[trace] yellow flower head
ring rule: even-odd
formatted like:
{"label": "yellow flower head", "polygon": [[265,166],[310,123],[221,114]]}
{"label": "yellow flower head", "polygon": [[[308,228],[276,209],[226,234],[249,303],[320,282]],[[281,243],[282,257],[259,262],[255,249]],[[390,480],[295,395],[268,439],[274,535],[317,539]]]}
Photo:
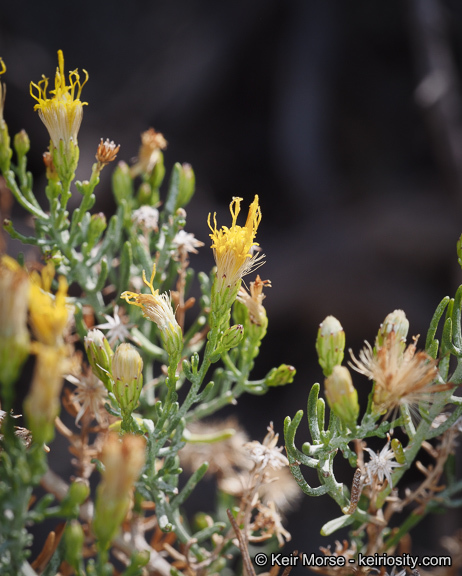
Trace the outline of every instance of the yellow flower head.
{"label": "yellow flower head", "polygon": [[37,355],[31,388],[24,402],[24,409],[28,427],[31,431],[36,442],[41,443],[49,442],[54,436],[54,421],[60,410],[60,397],[63,381],[63,375],[69,367],[69,362],[63,355],[65,350],[63,346],[55,347],[40,343],[34,343],[31,350]]}
{"label": "yellow flower head", "polygon": [[66,304],[67,289],[68,287],[65,277],[59,277],[58,291],[54,297],[50,292],[51,284],[55,273],[53,265],[50,263],[43,268],[41,275],[36,272],[32,273],[31,277],[30,300],[30,320],[34,334],[38,341],[49,346],[61,346],[63,343],[63,333],[67,325],[70,313],[73,309]]}
{"label": "yellow flower head", "polygon": [[241,198],[234,197],[230,205],[230,210],[233,220],[230,228],[224,226],[218,230],[216,220],[216,214],[214,214],[214,227],[210,224],[211,214],[208,218],[208,224],[212,232],[210,236],[213,242],[211,247],[214,251],[214,255],[217,266],[217,273],[219,288],[228,287],[233,288],[243,276],[249,273],[254,269],[263,264],[262,260],[263,256],[252,255],[252,248],[259,245],[255,241],[256,233],[261,220],[261,211],[258,201],[257,195],[250,206],[245,226],[242,227],[236,224],[240,209]]}
{"label": "yellow flower head", "polygon": [[2,296],[0,300],[0,338],[21,337],[27,335],[27,313],[29,294],[29,281],[27,273],[14,259],[4,254],[0,259],[0,289]]}
{"label": "yellow flower head", "polygon": [[[29,296],[29,278],[27,273],[14,259],[5,255],[0,258],[0,291],[1,295],[0,302],[0,382],[6,385],[11,384],[17,379],[21,367],[29,352],[29,333],[27,327],[27,315]],[[7,402],[5,395],[7,391],[3,389],[4,403]]]}
{"label": "yellow flower head", "polygon": [[144,283],[150,288],[152,294],[139,294],[128,291],[123,292],[120,297],[128,303],[137,306],[142,310],[143,316],[156,323],[161,332],[162,338],[168,353],[182,349],[182,331],[176,319],[171,303],[170,297],[167,293],[159,294],[159,290],[153,288],[153,283],[156,271],[156,267],[154,264],[150,282],[147,281],[144,270],[142,275]]}
{"label": "yellow flower head", "polygon": [[47,97],[48,79],[44,76],[37,84],[32,82],[30,86],[30,94],[38,102],[34,107],[38,112],[50,135],[54,147],[58,148],[60,140],[63,140],[66,148],[71,140],[77,145],[77,137],[83,114],[83,105],[88,104],[80,100],[81,91],[88,78],[88,73],[83,70],[87,78],[81,83],[78,69],[69,72],[69,84],[66,83],[63,52],[58,50],[58,66],[55,77],[55,89],[50,91],[53,95],[51,98]]}

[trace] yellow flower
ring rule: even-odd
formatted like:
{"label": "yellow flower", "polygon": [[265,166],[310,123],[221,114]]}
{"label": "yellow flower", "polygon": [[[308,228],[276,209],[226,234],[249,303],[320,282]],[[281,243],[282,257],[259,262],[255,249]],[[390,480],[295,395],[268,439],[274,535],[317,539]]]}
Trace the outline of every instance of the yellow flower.
{"label": "yellow flower", "polygon": [[60,397],[63,381],[63,376],[69,367],[69,360],[65,357],[67,348],[63,345],[56,347],[37,342],[32,344],[32,351],[37,355],[32,383],[30,391],[24,402],[24,409],[28,427],[31,431],[35,442],[40,444],[49,442],[54,436],[54,421],[60,410]]}
{"label": "yellow flower", "polygon": [[27,333],[27,313],[29,290],[29,284],[27,272],[11,257],[5,255],[0,258],[0,289],[2,296],[0,300],[0,338],[18,337],[19,339],[23,339],[23,334]]}
{"label": "yellow flower", "polygon": [[37,84],[32,82],[30,86],[30,94],[37,102],[33,110],[38,110],[39,116],[49,132],[54,148],[58,148],[61,139],[64,143],[64,147],[68,147],[71,140],[76,146],[78,132],[82,121],[83,107],[87,103],[80,100],[82,88],[88,79],[88,73],[84,70],[86,77],[82,83],[77,70],[69,72],[69,84],[66,83],[63,52],[58,50],[58,66],[55,77],[55,89],[50,91],[53,95],[51,98],[47,97],[48,79],[44,76]]}
{"label": "yellow flower", "polygon": [[30,300],[30,320],[33,332],[38,341],[49,346],[59,346],[63,344],[63,333],[66,327],[72,308],[66,304],[67,289],[68,287],[65,277],[60,276],[59,281],[58,290],[55,296],[50,293],[51,284],[55,273],[53,265],[50,263],[42,269],[42,274],[40,275],[36,272],[32,273],[31,277]]}
{"label": "yellow flower", "polygon": [[[26,271],[13,259],[4,255],[0,260],[0,291],[1,295],[0,302],[0,382],[4,383],[3,395],[9,395],[7,389],[17,378],[19,371],[29,352],[29,334],[27,328],[27,314],[29,295],[29,280]],[[8,400],[4,397],[4,403]]]}
{"label": "yellow flower", "polygon": [[214,213],[214,227],[210,224],[211,214],[208,218],[208,224],[212,232],[210,236],[212,240],[212,247],[217,266],[218,290],[227,287],[234,288],[243,276],[263,264],[262,259],[265,255],[252,255],[252,248],[259,245],[255,241],[256,233],[261,220],[261,211],[257,195],[250,206],[245,226],[242,227],[236,224],[240,209],[241,198],[234,197],[230,205],[230,210],[232,217],[232,224],[230,228],[224,226],[217,230],[216,215]]}
{"label": "yellow flower", "polygon": [[182,347],[182,331],[177,321],[171,304],[170,297],[167,293],[159,294],[159,290],[154,290],[153,283],[156,271],[156,267],[154,264],[150,282],[148,282],[145,275],[145,271],[143,271],[143,282],[151,289],[151,294],[139,294],[128,291],[123,292],[120,297],[128,303],[137,306],[142,310],[143,316],[156,323],[160,330],[163,341],[168,353],[171,354],[180,351]]}
{"label": "yellow flower", "polygon": [[145,462],[145,452],[146,442],[144,437],[125,434],[120,441],[116,434],[110,432],[105,441],[100,459],[104,465],[103,477],[97,489],[94,519],[93,524],[93,531],[99,542],[99,546],[104,549],[108,547],[110,543],[116,535],[130,507],[132,489],[142,470]]}

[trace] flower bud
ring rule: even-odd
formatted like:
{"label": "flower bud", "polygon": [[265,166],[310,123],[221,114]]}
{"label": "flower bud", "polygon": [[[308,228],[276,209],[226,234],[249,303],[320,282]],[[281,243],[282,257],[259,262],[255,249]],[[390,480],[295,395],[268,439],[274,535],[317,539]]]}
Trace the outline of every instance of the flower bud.
{"label": "flower bud", "polygon": [[292,383],[294,378],[296,374],[296,370],[293,366],[282,364],[278,367],[273,369],[269,372],[265,378],[265,384],[269,387],[283,386],[287,384]]}
{"label": "flower bud", "polygon": [[327,377],[331,375],[334,367],[339,365],[343,362],[345,343],[345,334],[339,321],[334,316],[329,316],[320,324],[316,344],[316,349],[318,356],[318,360],[325,376]]}
{"label": "flower bud", "polygon": [[107,226],[107,222],[104,213],[100,212],[91,216],[88,232],[87,242],[92,244],[96,243],[99,238],[106,228]]}
{"label": "flower bud", "polygon": [[183,207],[187,205],[191,199],[194,193],[195,189],[195,176],[192,168],[190,164],[185,163],[181,165],[179,164],[174,167],[178,168],[179,174],[179,186],[178,195],[176,203],[176,208]]}
{"label": "flower bud", "polygon": [[124,162],[120,162],[116,168],[113,173],[112,179],[113,191],[117,204],[120,204],[124,200],[130,200],[133,196],[133,184],[128,165]]}
{"label": "flower bud", "polygon": [[397,438],[393,438],[391,442],[391,447],[397,463],[402,465],[406,463],[406,459],[402,443]]}
{"label": "flower bud", "polygon": [[384,321],[380,326],[375,342],[376,348],[380,348],[384,346],[385,342],[391,333],[394,333],[397,341],[403,343],[403,351],[409,328],[409,322],[406,317],[405,313],[401,310],[395,310],[395,311],[387,315]]}
{"label": "flower bud", "polygon": [[50,250],[45,250],[44,255],[45,260],[52,263],[54,267],[58,267],[64,261],[64,257],[62,253],[58,248],[55,247]]}
{"label": "flower bud", "polygon": [[112,372],[114,384],[113,392],[118,402],[123,414],[128,415],[132,413],[137,406],[141,391],[143,382],[142,372],[143,366],[143,361],[138,351],[130,344],[125,343],[121,343],[118,347],[112,359]]}
{"label": "flower bud", "polygon": [[66,561],[76,570],[80,567],[82,556],[82,550],[85,538],[82,526],[78,520],[72,520],[67,526],[64,534],[65,556]]}
{"label": "flower bud", "polygon": [[331,409],[348,428],[352,429],[356,426],[356,422],[359,414],[359,408],[357,392],[353,385],[351,376],[349,371],[346,367],[340,366],[334,366],[331,375],[325,381],[325,392],[327,400]]}
{"label": "flower bud", "polygon": [[90,488],[86,482],[80,479],[78,479],[70,484],[69,488],[64,500],[62,502],[62,506],[64,502],[70,506],[78,506],[82,505],[89,496],[90,492]]}
{"label": "flower bud", "polygon": [[108,341],[102,332],[96,328],[89,331],[84,339],[84,344],[89,363],[95,376],[104,383],[108,391],[112,391],[111,370],[111,364],[114,353],[110,346]]}
{"label": "flower bud", "polygon": [[[10,147],[10,138],[7,125],[4,119],[3,115],[6,93],[6,85],[0,81],[0,171],[4,173],[8,171],[10,167],[10,162],[12,154],[12,151]],[[0,58],[0,76],[6,72],[6,67],[1,57]]]}
{"label": "flower bud", "polygon": [[227,329],[223,334],[218,347],[221,353],[227,352],[232,348],[236,347],[242,341],[244,334],[244,327],[240,324],[236,324]]}
{"label": "flower bud", "polygon": [[20,158],[24,156],[29,152],[30,146],[30,140],[25,130],[21,130],[21,131],[17,133],[14,137],[13,144],[14,144],[14,148],[18,157]]}

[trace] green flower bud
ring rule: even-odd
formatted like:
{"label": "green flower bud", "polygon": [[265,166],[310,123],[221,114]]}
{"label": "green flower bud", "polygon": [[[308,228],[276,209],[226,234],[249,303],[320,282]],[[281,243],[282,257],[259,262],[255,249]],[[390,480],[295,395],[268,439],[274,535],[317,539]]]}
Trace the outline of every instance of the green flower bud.
{"label": "green flower bud", "polygon": [[14,136],[14,148],[18,157],[19,158],[23,157],[29,152],[30,146],[30,140],[25,130],[22,130]]}
{"label": "green flower bud", "polygon": [[132,413],[137,406],[141,391],[143,382],[142,372],[143,366],[143,361],[138,351],[130,344],[123,343],[118,346],[112,360],[112,372],[114,383],[113,391],[115,395],[123,414],[128,415]]}
{"label": "green flower bud", "polygon": [[394,438],[391,442],[391,447],[395,457],[396,462],[399,464],[405,464],[406,460],[402,443],[396,438]]}
{"label": "green flower bud", "polygon": [[101,235],[107,227],[107,222],[104,213],[100,212],[91,216],[88,232],[87,242],[93,245],[98,241]]}
{"label": "green flower bud", "polygon": [[[10,147],[10,138],[7,125],[4,119],[3,115],[6,93],[6,85],[0,81],[0,172],[6,173],[10,167],[10,162],[12,154],[12,151]],[[0,58],[0,76],[6,71],[6,67],[1,57]]]}
{"label": "green flower bud", "polygon": [[84,344],[88,359],[90,365],[94,374],[101,380],[109,391],[112,391],[111,368],[112,360],[114,353],[103,333],[97,329],[91,329],[84,339]]}
{"label": "green flower bud", "polygon": [[12,151],[10,147],[10,138],[7,125],[5,121],[0,117],[0,171],[6,173],[10,168],[10,162],[12,155]]}
{"label": "green flower bud", "polygon": [[83,504],[88,497],[90,493],[89,487],[87,483],[81,480],[77,480],[69,486],[68,492],[64,499],[62,503],[64,502],[68,503],[73,506],[79,506]]}
{"label": "green flower bud", "polygon": [[353,385],[351,376],[349,371],[346,367],[340,366],[334,366],[332,373],[325,381],[325,392],[327,400],[331,409],[348,428],[352,429],[356,426],[356,422],[359,414],[359,408],[357,392]]}
{"label": "green flower bud", "polygon": [[64,261],[64,257],[62,253],[59,249],[55,248],[54,248],[50,250],[46,250],[44,254],[44,257],[47,262],[51,261],[56,269],[60,264]]}
{"label": "green flower bud", "polygon": [[179,189],[176,204],[176,208],[183,207],[187,205],[191,199],[195,191],[195,176],[192,168],[190,164],[185,163],[181,165],[177,165],[181,168],[180,169]]}
{"label": "green flower bud", "polygon": [[237,324],[232,326],[225,331],[222,336],[221,340],[219,344],[219,348],[222,352],[226,352],[232,348],[236,347],[242,340],[244,335],[244,329],[241,324]]}
{"label": "green flower bud", "polygon": [[127,200],[127,201],[133,197],[133,184],[128,165],[124,162],[119,162],[118,167],[114,170],[112,178],[113,190],[114,194],[117,204],[121,204],[122,200]]}
{"label": "green flower bud", "polygon": [[386,340],[391,333],[395,333],[397,341],[402,342],[404,347],[409,328],[409,322],[406,317],[405,313],[401,310],[395,310],[395,311],[387,315],[384,321],[380,326],[375,343],[376,348],[380,348],[383,347]]}
{"label": "green flower bud", "polygon": [[462,236],[461,234],[457,243],[457,248],[458,262],[462,269]]}
{"label": "green flower bud", "polygon": [[265,383],[268,387],[283,386],[287,384],[292,383],[296,374],[296,370],[293,366],[282,364],[278,367],[273,369],[269,372],[265,378]]}
{"label": "green flower bud", "polygon": [[150,180],[151,185],[154,189],[158,189],[162,183],[165,173],[164,158],[163,154],[160,150],[158,153],[158,158],[151,175]]}
{"label": "green flower bud", "polygon": [[50,151],[52,155],[53,163],[60,180],[63,182],[72,181],[75,176],[75,171],[78,165],[80,153],[78,143],[71,138],[67,143],[62,139],[60,139],[57,147],[52,146]]}
{"label": "green flower bud", "polygon": [[331,375],[334,367],[339,365],[343,362],[345,343],[345,334],[339,321],[334,316],[329,316],[320,324],[316,344],[316,349],[318,356],[318,360],[325,376],[327,377]]}
{"label": "green flower bud", "polygon": [[77,571],[80,567],[82,556],[82,550],[85,538],[82,526],[78,520],[72,520],[67,526],[64,534],[65,556],[66,561]]}

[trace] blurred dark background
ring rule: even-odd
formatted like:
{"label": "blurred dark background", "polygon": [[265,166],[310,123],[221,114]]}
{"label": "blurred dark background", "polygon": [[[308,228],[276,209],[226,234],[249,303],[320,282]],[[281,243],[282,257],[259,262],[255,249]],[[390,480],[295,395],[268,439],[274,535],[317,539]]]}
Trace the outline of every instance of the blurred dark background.
{"label": "blurred dark background", "polygon": [[[88,102],[79,136],[81,155],[78,177],[87,179],[99,139],[109,137],[122,146],[118,158],[128,161],[137,154],[140,133],[151,126],[162,132],[170,143],[165,155],[168,172],[175,161],[191,163],[196,173],[197,193],[189,208],[187,229],[207,244],[199,256],[192,256],[193,267],[208,270],[212,264],[206,220],[208,212],[217,211],[219,224],[229,221],[228,205],[233,195],[243,197],[247,206],[258,193],[264,217],[257,237],[268,259],[260,274],[274,283],[265,302],[269,318],[269,332],[256,367],[256,378],[282,362],[295,365],[298,371],[295,383],[262,397],[243,397],[236,411],[251,436],[261,440],[271,419],[281,433],[284,417],[304,408],[311,384],[323,377],[316,361],[314,343],[318,325],[328,313],[338,317],[346,331],[347,345],[357,351],[364,339],[372,340],[386,313],[402,307],[410,320],[412,334],[425,334],[432,313],[443,296],[452,295],[462,279],[454,247],[462,229],[462,103],[460,85],[462,70],[462,4],[455,0],[321,1],[303,0],[241,0],[229,1],[191,0],[108,2],[82,0],[77,4],[57,1],[2,3],[0,17],[0,53],[8,66],[5,117],[12,134],[25,127],[31,138],[30,164],[41,194],[44,187],[42,153],[48,145],[48,134],[33,109],[28,83],[44,74],[53,79],[59,48],[64,51],[66,70],[87,69],[90,77],[81,98]],[[334,541],[318,535],[321,524],[339,513],[328,499],[303,498],[288,521],[294,539],[286,549],[309,552]],[[459,513],[426,521],[414,541],[414,553],[438,552],[438,538],[460,526]],[[109,166],[104,172],[95,210],[110,210],[112,206]],[[299,444],[308,439],[306,425],[299,433]],[[24,216],[16,206],[12,215],[20,222]],[[364,399],[369,384],[359,380]],[[350,483],[352,474],[346,467],[344,480]]]}

